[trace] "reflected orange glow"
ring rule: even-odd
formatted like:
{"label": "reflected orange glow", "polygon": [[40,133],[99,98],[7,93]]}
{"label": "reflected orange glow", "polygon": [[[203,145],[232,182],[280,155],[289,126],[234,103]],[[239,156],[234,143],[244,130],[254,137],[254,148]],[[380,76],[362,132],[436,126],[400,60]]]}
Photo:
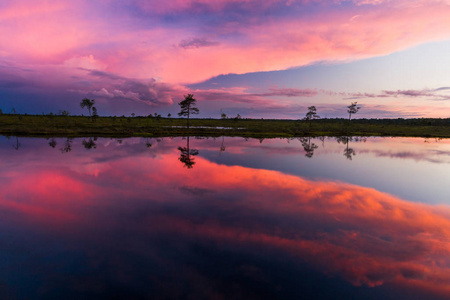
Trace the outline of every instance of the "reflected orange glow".
{"label": "reflected orange glow", "polygon": [[12,174],[10,183],[2,184],[2,193],[0,196],[0,207],[10,213],[18,213],[23,214],[36,221],[43,221],[44,223],[65,222],[74,221],[78,218],[77,214],[72,211],[75,207],[85,204],[88,197],[92,197],[92,193],[89,190],[89,185],[66,175],[57,172],[43,171],[43,172],[25,175],[21,175],[17,177]]}
{"label": "reflected orange glow", "polygon": [[[197,205],[208,213],[202,216],[202,222],[195,222],[180,215],[167,214],[149,218],[145,230],[179,234],[201,240],[212,240],[219,244],[235,244],[283,252],[293,258],[305,260],[314,267],[327,274],[340,276],[355,285],[367,285],[372,287],[388,283],[417,287],[441,294],[450,292],[450,211],[448,207],[435,207],[428,205],[408,202],[372,189],[336,182],[312,181],[274,171],[219,165],[198,156],[196,168],[188,170],[179,163],[177,154],[173,152],[156,159],[140,156],[96,164],[97,176],[93,177],[82,173],[89,169],[61,174],[54,172],[37,172],[24,177],[10,177],[9,189],[3,186],[0,198],[1,209],[14,210],[39,222],[47,223],[49,218],[53,218],[52,222],[61,223],[71,220],[86,220],[84,213],[91,205],[109,207],[111,199],[133,204],[130,199],[143,199],[151,205],[158,202],[169,203],[176,209],[178,203]],[[27,199],[24,204],[19,199]],[[94,224],[98,220],[89,220]]]}

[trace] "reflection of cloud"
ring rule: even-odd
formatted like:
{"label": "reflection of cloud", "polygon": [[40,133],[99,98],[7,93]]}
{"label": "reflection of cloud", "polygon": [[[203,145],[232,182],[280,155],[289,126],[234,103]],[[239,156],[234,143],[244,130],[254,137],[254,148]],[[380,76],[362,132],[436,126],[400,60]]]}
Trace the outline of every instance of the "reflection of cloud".
{"label": "reflection of cloud", "polygon": [[434,163],[450,163],[450,152],[446,151],[433,150],[429,152],[421,153],[410,151],[398,151],[398,152],[387,150],[386,151],[380,150],[364,150],[359,153],[373,153],[379,157],[385,157],[405,159],[411,159],[417,161],[426,161]]}
{"label": "reflection of cloud", "polygon": [[204,196],[208,194],[215,193],[216,191],[209,189],[195,187],[185,186],[181,186],[179,189],[181,192],[194,195],[195,196]]}
{"label": "reflection of cloud", "polygon": [[[26,176],[6,171],[8,182],[2,181],[0,201],[2,207],[9,207],[9,220],[26,224],[28,219],[33,219],[33,230],[46,223],[53,210],[73,216],[71,223],[78,222],[80,226],[62,227],[68,220],[61,218],[52,219],[52,234],[63,240],[76,239],[66,243],[77,245],[78,252],[97,249],[89,263],[96,265],[98,256],[110,263],[117,262],[117,256],[121,258],[117,275],[131,266],[125,261],[137,255],[143,261],[152,261],[166,271],[168,264],[185,265],[184,259],[194,256],[189,267],[196,276],[202,276],[202,265],[207,264],[216,251],[232,251],[261,255],[261,251],[272,254],[263,258],[281,257],[293,263],[303,261],[318,271],[343,278],[355,285],[381,286],[385,284],[421,288],[430,293],[448,293],[450,276],[450,210],[417,203],[410,203],[372,189],[334,182],[311,181],[273,171],[218,165],[198,157],[198,167],[187,171],[178,163],[176,149],[168,153],[161,154],[157,160],[144,155],[126,156],[105,163],[91,162],[96,171],[94,176],[85,174],[82,169],[63,169],[56,173],[48,173],[43,170],[51,161],[39,160],[42,168],[27,169]],[[170,251],[208,248],[208,255],[196,254],[176,255]],[[24,199],[32,210],[22,210],[14,206]],[[216,259],[214,264],[219,272],[228,262]],[[123,257],[115,252],[127,251],[130,258]],[[73,165],[84,157],[73,157]],[[118,244],[117,237],[124,237]]]}
{"label": "reflection of cloud", "polygon": [[[299,255],[317,264],[327,272],[337,273],[355,284],[379,285],[388,282],[419,282],[444,291],[448,288],[440,283],[450,279],[449,266],[445,263],[435,271],[435,266],[428,265],[429,260],[445,259],[449,253],[450,222],[448,210],[441,211],[425,205],[409,203],[369,189],[334,183],[312,182],[270,171],[248,169],[239,167],[221,167],[202,161],[202,173],[193,175],[198,181],[198,187],[221,187],[223,193],[236,195],[245,194],[245,201],[239,201],[238,208],[245,214],[256,211],[267,220],[284,220],[288,223],[300,220],[312,223],[304,229],[288,225],[282,226],[277,233],[254,219],[250,220],[251,228],[241,226],[239,217],[234,223],[220,224],[220,220],[209,219],[206,224],[198,225],[179,220],[170,224],[181,224],[173,230],[181,230],[185,233],[239,244],[246,243],[278,248],[295,256]],[[224,208],[230,209],[234,206],[228,203]]]}
{"label": "reflection of cloud", "polygon": [[[370,137],[357,140],[351,138],[350,143],[358,154],[371,154],[378,157],[385,157],[416,161],[444,164],[450,163],[450,139],[441,139],[438,143],[442,146],[430,149],[420,147],[424,142],[422,138],[406,138],[396,139],[396,142],[388,142],[385,138]],[[254,139],[252,144],[252,142],[236,139],[231,139],[227,140],[227,153],[241,154],[242,149],[254,149],[251,151],[261,151],[266,155],[274,155],[291,156],[298,155],[301,148],[302,148],[301,139],[291,138],[285,138],[286,143],[279,143],[279,139],[266,139],[262,145]],[[336,143],[336,137],[324,137],[324,139],[316,138],[311,138],[311,143],[321,146],[318,155],[334,153],[339,154],[342,152],[343,148],[340,143]],[[203,150],[208,145],[202,145]]]}

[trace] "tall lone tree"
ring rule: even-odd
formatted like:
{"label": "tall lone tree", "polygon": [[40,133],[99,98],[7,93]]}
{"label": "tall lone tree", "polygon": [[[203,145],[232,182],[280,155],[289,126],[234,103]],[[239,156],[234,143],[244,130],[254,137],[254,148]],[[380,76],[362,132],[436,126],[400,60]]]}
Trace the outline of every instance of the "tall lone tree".
{"label": "tall lone tree", "polygon": [[348,110],[347,111],[349,114],[349,120],[351,120],[351,116],[352,114],[356,114],[359,110],[361,108],[357,106],[357,102],[352,102],[350,106],[347,106]]}
{"label": "tall lone tree", "polygon": [[193,114],[198,114],[200,110],[196,107],[196,99],[193,98],[193,94],[189,94],[186,96],[185,94],[185,99],[182,101],[178,103],[181,109],[181,111],[177,114],[180,116],[187,116],[187,128],[189,128],[189,123],[190,115]]}
{"label": "tall lone tree", "polygon": [[89,111],[89,115],[91,116],[91,109],[95,103],[95,100],[93,99],[91,100],[87,98],[85,98],[81,100],[80,105],[81,108],[87,107]]}
{"label": "tall lone tree", "polygon": [[318,119],[321,117],[317,115],[317,110],[315,106],[311,106],[309,107],[308,108],[308,113],[307,111],[305,118],[304,116],[304,120],[309,121],[309,127],[311,127],[311,121],[314,119]]}

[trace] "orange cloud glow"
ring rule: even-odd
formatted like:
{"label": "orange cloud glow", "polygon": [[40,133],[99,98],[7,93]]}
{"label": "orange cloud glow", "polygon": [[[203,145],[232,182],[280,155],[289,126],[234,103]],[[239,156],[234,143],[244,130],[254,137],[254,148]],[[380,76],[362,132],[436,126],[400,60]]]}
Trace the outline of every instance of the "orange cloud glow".
{"label": "orange cloud glow", "polygon": [[190,217],[188,213],[165,213],[149,216],[138,230],[164,232],[168,235],[175,234],[215,243],[279,251],[294,260],[301,259],[323,273],[341,277],[355,285],[379,286],[387,283],[424,289],[430,292],[444,295],[449,292],[450,268],[450,211],[448,207],[436,207],[424,204],[411,203],[372,189],[336,182],[312,181],[274,171],[219,165],[199,157],[195,157],[197,164],[192,170],[184,169],[175,152],[159,155],[157,160],[143,156],[125,157],[112,161],[95,164],[95,177],[91,175],[92,168],[82,168],[63,173],[45,172],[35,172],[27,176],[10,176],[9,189],[3,188],[0,203],[3,208],[20,213],[20,218],[30,218],[39,223],[64,224],[68,219],[91,226],[101,226],[101,210],[94,216],[84,213],[91,207],[102,207],[107,211],[113,209],[123,210],[123,204],[130,210],[137,203],[151,207],[163,203],[177,211],[176,207],[182,204],[183,210],[193,207],[201,216],[201,222]]}

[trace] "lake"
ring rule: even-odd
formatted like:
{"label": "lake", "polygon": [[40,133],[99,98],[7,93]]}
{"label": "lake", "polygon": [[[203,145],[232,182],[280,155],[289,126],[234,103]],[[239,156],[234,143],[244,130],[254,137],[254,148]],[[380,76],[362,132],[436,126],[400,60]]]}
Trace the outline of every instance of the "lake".
{"label": "lake", "polygon": [[247,139],[236,137],[204,138],[129,138],[125,139],[0,137],[2,164],[0,171],[0,299],[450,299],[450,140],[417,138],[341,137],[290,139]]}

